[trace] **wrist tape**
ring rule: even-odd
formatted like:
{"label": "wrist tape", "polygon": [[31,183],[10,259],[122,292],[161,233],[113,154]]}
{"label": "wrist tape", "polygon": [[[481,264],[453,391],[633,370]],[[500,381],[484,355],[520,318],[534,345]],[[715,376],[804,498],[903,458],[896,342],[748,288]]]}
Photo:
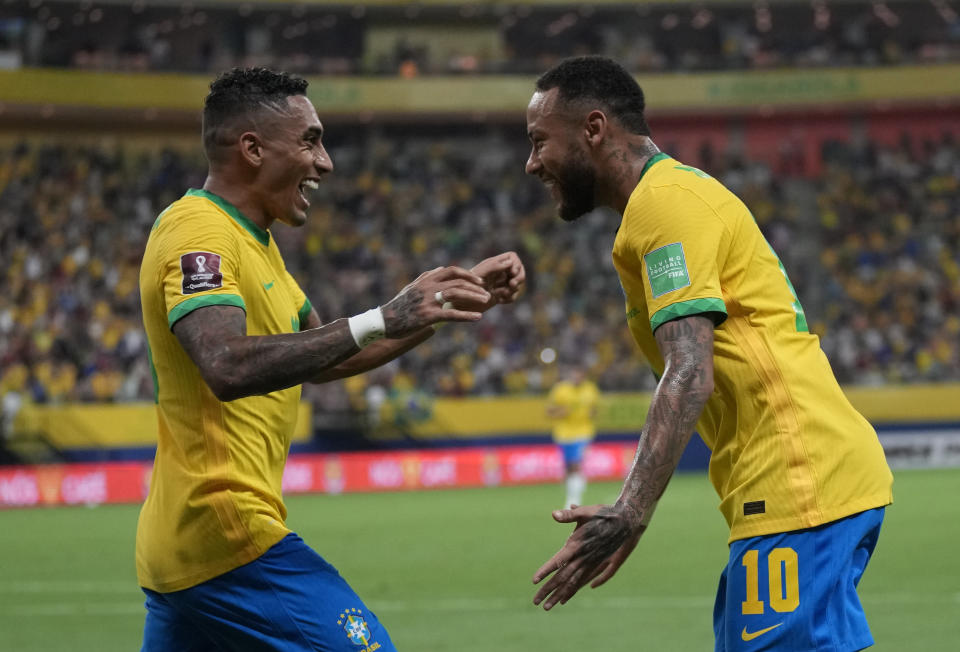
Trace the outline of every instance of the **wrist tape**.
{"label": "wrist tape", "polygon": [[351,334],[358,347],[362,349],[371,343],[385,337],[385,324],[381,309],[382,308],[378,307],[349,318],[348,323]]}

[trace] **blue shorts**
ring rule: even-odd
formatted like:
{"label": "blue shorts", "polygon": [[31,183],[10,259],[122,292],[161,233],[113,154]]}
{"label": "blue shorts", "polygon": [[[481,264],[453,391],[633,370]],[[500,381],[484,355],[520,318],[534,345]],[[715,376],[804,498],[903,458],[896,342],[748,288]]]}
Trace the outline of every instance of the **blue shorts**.
{"label": "blue shorts", "polygon": [[715,650],[721,652],[772,650],[796,652],[851,652],[869,647],[873,642],[856,589],[876,544],[884,514],[884,508],[876,508],[813,528],[734,541],[730,546],[729,562],[721,575],[714,611]]}
{"label": "blue shorts", "polygon": [[169,593],[159,593],[145,588],[147,612],[142,652],[209,652],[213,651],[302,652],[319,650],[341,652],[397,652],[386,630],[334,568],[305,544],[298,535],[291,533],[254,561],[191,588]]}
{"label": "blue shorts", "polygon": [[591,440],[580,440],[578,441],[563,442],[558,444],[562,452],[565,465],[576,464],[582,463],[585,453],[587,447]]}

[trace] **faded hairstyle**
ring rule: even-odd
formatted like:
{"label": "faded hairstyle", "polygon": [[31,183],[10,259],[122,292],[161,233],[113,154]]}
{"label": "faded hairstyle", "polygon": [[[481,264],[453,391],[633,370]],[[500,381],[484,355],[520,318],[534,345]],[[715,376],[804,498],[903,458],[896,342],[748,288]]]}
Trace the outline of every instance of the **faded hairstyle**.
{"label": "faded hairstyle", "polygon": [[234,68],[217,76],[210,86],[210,91],[206,98],[203,113],[202,138],[207,157],[211,162],[217,159],[219,148],[231,145],[234,141],[237,129],[247,129],[255,125],[258,114],[265,111],[284,112],[288,110],[287,97],[306,94],[308,82],[304,79],[264,68]]}
{"label": "faded hairstyle", "polygon": [[570,105],[578,105],[593,102],[600,104],[627,129],[634,134],[649,136],[650,132],[644,116],[645,100],[642,89],[633,77],[621,65],[609,58],[598,56],[584,56],[565,59],[542,75],[536,82],[536,91],[545,92],[557,87],[560,100]]}

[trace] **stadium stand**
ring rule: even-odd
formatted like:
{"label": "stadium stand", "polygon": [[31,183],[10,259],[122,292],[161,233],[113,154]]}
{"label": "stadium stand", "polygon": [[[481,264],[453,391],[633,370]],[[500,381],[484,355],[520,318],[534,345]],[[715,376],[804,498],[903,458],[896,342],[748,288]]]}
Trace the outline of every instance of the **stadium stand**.
{"label": "stadium stand", "polygon": [[792,66],[883,66],[960,60],[960,31],[955,10],[944,0],[876,2],[861,0],[834,2],[819,0],[812,3],[778,2],[669,3],[665,2],[524,5],[493,2],[434,4],[239,3],[197,2],[145,3],[12,2],[0,5],[0,51],[7,50],[6,59],[27,65],[134,71],[155,70],[189,72],[214,71],[237,65],[265,65],[308,74],[375,74],[379,75],[536,73],[566,55],[589,52],[613,56],[635,71],[727,70]]}
{"label": "stadium stand", "polygon": [[[519,250],[530,270],[529,294],[516,310],[495,311],[477,328],[451,327],[372,378],[374,384],[416,386],[443,396],[538,392],[550,386],[538,354],[548,346],[562,359],[584,354],[605,390],[637,390],[653,386],[622,326],[622,302],[607,253],[617,224],[602,213],[586,217],[587,227],[573,230],[557,220],[543,192],[521,174],[525,143],[509,141],[503,128],[491,127],[478,134],[435,138],[427,132],[401,137],[349,128],[332,150],[338,170],[320,186],[305,234],[279,227],[276,234],[290,267],[326,320],[389,297],[420,268],[449,261],[468,264],[504,247]],[[846,382],[863,383],[960,379],[958,301],[960,148],[949,134],[938,141],[887,147],[827,145],[825,172],[814,180],[773,174],[767,166],[717,158],[705,149],[706,162],[696,161],[742,194],[787,266],[840,377]],[[150,399],[152,388],[140,323],[136,281],[140,253],[155,216],[185,188],[202,184],[204,165],[197,151],[24,141],[1,149],[3,185],[0,206],[0,281],[9,290],[0,300],[3,393],[20,392],[37,402]],[[345,383],[341,399],[361,390],[365,382]],[[819,264],[799,260],[809,251],[819,252]]]}
{"label": "stadium stand", "polygon": [[[958,297],[960,157],[956,111],[934,84],[947,84],[960,58],[960,20],[948,2],[666,3],[507,6],[500,3],[403,5],[168,3],[99,3],[38,0],[0,3],[0,69],[0,111],[8,123],[0,136],[0,383],[4,422],[23,405],[151,400],[153,389],[139,314],[136,271],[147,234],[156,214],[190,187],[202,185],[205,165],[195,139],[196,102],[174,98],[175,105],[147,103],[181,92],[201,96],[212,72],[233,65],[269,65],[320,76],[328,84],[312,84],[337,170],[317,190],[306,230],[275,229],[288,264],[325,320],[383,301],[426,265],[473,262],[493,252],[515,248],[529,266],[528,295],[512,310],[494,310],[477,328],[451,327],[383,370],[304,392],[320,414],[352,413],[375,417],[386,396],[402,395],[413,413],[423,398],[542,394],[557,375],[549,357],[585,359],[605,392],[650,390],[654,383],[623,326],[622,301],[609,255],[617,221],[600,211],[572,230],[558,220],[541,187],[521,173],[527,154],[520,113],[533,74],[563,56],[588,51],[615,55],[654,88],[653,135],[662,149],[716,176],[744,198],[789,271],[813,327],[844,384],[874,384],[960,380]],[[454,93],[430,84],[454,84],[467,72],[478,89],[449,105],[437,122],[417,112]],[[406,112],[391,113],[397,85],[420,83]],[[146,86],[158,87],[141,105],[126,96],[113,108],[109,98]],[[497,86],[492,110],[473,110],[489,94],[480,74]],[[77,118],[83,137],[63,128]],[[85,75],[76,69],[134,73]]]}

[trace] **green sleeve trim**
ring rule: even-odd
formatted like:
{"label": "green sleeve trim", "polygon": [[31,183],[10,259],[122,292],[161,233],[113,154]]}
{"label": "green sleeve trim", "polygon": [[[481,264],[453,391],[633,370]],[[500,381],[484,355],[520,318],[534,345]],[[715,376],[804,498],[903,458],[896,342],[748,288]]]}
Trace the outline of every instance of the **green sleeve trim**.
{"label": "green sleeve trim", "polygon": [[684,317],[706,313],[710,313],[716,327],[726,319],[727,313],[723,300],[718,298],[700,298],[671,304],[659,310],[651,316],[650,322],[653,332],[665,322]]}
{"label": "green sleeve trim", "polygon": [[177,321],[196,309],[214,305],[219,305],[236,306],[246,311],[245,304],[241,296],[229,294],[217,294],[194,297],[182,302],[173,308],[168,314],[168,324],[171,329]]}
{"label": "green sleeve trim", "polygon": [[309,298],[305,298],[304,304],[300,309],[298,313],[298,318],[300,323],[301,329],[307,322],[307,320],[312,310],[312,305]]}

